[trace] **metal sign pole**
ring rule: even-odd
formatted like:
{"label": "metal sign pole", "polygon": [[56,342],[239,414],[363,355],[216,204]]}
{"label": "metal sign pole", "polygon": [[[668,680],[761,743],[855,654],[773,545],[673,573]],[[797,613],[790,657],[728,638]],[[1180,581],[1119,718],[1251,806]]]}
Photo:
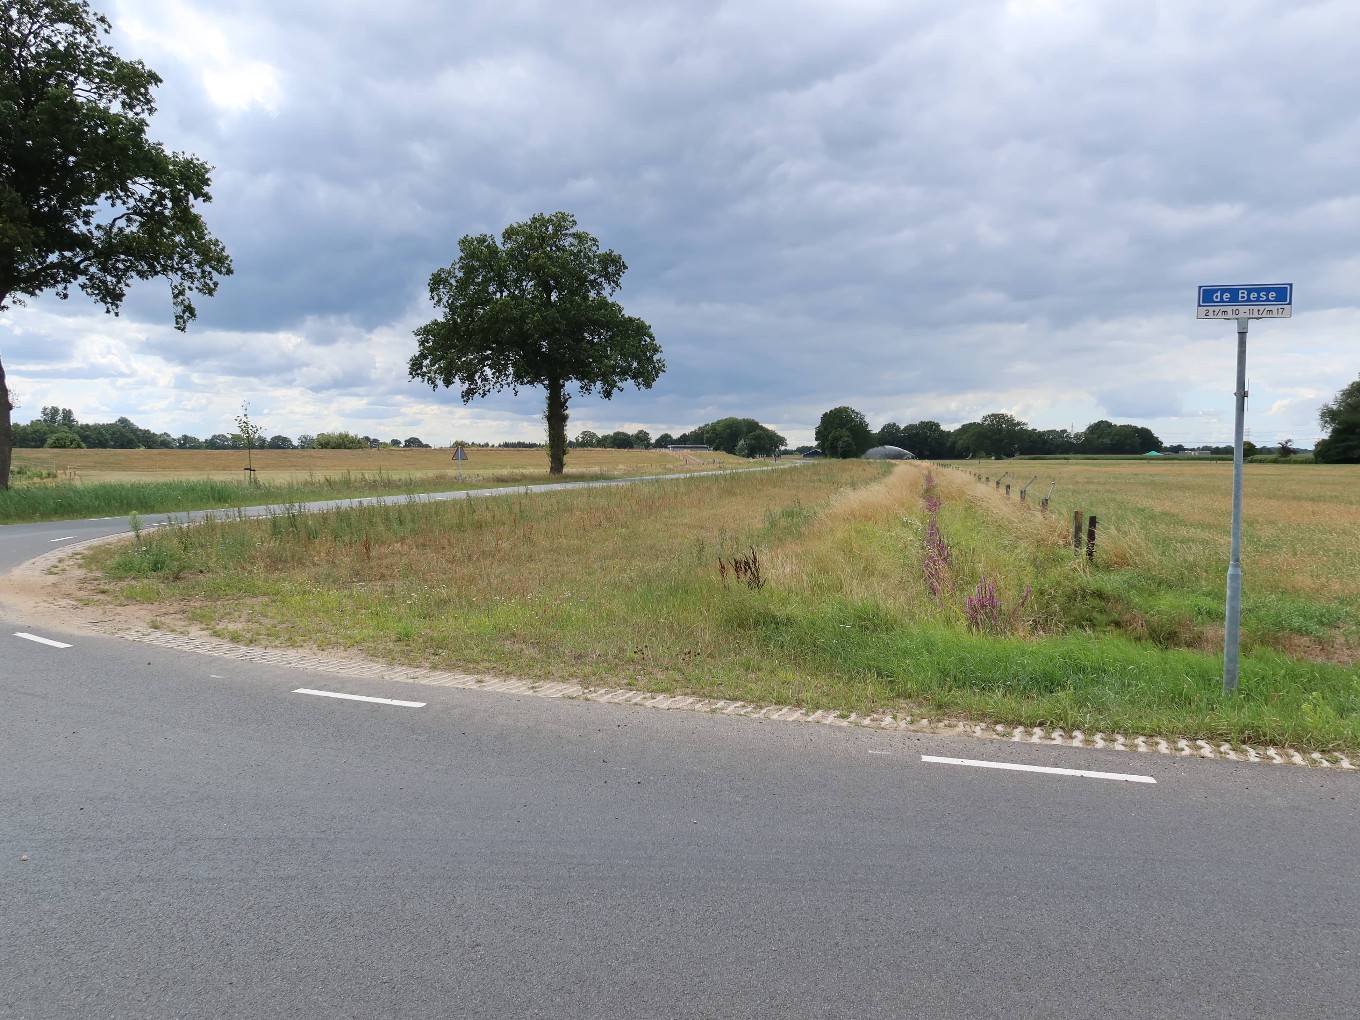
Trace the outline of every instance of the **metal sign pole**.
{"label": "metal sign pole", "polygon": [[1210,285],[1198,287],[1197,319],[1236,319],[1238,338],[1231,548],[1226,597],[1223,688],[1225,693],[1235,691],[1238,685],[1239,649],[1241,602],[1241,526],[1246,388],[1246,340],[1250,318],[1292,318],[1293,283],[1276,284]]}
{"label": "metal sign pole", "polygon": [[1246,346],[1249,318],[1240,316],[1237,321],[1236,411],[1235,416],[1233,492],[1230,561],[1227,577],[1223,687],[1225,692],[1236,691],[1238,684],[1239,646],[1242,582],[1241,559],[1241,524],[1244,452],[1243,448],[1246,393]]}

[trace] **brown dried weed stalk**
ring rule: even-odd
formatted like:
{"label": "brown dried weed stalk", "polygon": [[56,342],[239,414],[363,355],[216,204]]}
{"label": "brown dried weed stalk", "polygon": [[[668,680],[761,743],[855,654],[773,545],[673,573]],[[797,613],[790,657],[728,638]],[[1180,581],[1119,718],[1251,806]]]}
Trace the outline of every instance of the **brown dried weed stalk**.
{"label": "brown dried weed stalk", "polygon": [[730,562],[720,558],[718,562],[719,573],[725,588],[730,578],[735,582],[742,583],[754,590],[762,589],[766,582],[762,575],[759,559],[755,549],[751,548],[748,554],[733,557]]}

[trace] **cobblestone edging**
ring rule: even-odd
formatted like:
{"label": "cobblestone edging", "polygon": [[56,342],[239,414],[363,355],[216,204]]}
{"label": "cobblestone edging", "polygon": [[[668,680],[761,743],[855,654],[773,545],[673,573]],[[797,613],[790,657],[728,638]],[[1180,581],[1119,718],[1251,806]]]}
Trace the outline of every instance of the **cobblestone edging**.
{"label": "cobblestone edging", "polygon": [[26,561],[13,569],[10,576],[31,576],[48,574],[76,552],[98,545],[111,543],[123,540],[131,541],[133,537],[132,532],[123,532],[117,534],[97,537],[67,544]]}
{"label": "cobblestone edging", "polygon": [[307,669],[338,675],[549,698],[571,698],[606,703],[794,722],[994,739],[1002,741],[1234,761],[1298,765],[1356,771],[1356,766],[1345,756],[1334,753],[1304,753],[1294,749],[1223,743],[1215,745],[1207,741],[1056,730],[1031,727],[976,724],[951,720],[884,714],[862,715],[824,710],[811,712],[791,706],[762,706],[736,701],[659,694],[628,689],[590,688],[571,683],[536,681],[345,660],[293,651],[254,648],[216,639],[181,635],[147,628],[108,630],[110,635],[160,647],[244,661]]}

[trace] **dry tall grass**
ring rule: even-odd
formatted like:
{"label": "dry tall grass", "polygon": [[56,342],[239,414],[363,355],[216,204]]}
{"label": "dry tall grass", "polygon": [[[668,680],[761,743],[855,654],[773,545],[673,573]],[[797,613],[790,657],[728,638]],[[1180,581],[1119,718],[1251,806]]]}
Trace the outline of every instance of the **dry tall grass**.
{"label": "dry tall grass", "polygon": [[[777,542],[803,529],[838,491],[879,478],[882,466],[845,461],[790,470],[413,506],[397,501],[369,510],[280,517],[261,523],[228,521],[155,537],[156,547],[184,564],[177,581],[134,589],[135,598],[196,602],[201,619],[241,637],[274,632],[304,643],[322,644],[338,635],[373,652],[404,644],[432,662],[475,661],[489,668],[507,668],[507,650],[553,646],[559,670],[615,656],[608,646],[632,639],[660,654],[682,658],[712,641],[708,604],[701,598],[680,612],[650,614],[643,593],[677,585],[718,590],[717,560],[759,544],[762,559]],[[395,605],[411,616],[413,637],[394,642],[389,626]]]}
{"label": "dry tall grass", "polygon": [[818,514],[817,526],[770,550],[767,558],[770,577],[782,587],[819,597],[838,597],[851,600],[876,599],[895,605],[915,604],[916,599],[909,583],[904,586],[904,576],[910,576],[919,553],[914,541],[921,504],[922,474],[898,464],[887,476],[874,485],[840,490]]}

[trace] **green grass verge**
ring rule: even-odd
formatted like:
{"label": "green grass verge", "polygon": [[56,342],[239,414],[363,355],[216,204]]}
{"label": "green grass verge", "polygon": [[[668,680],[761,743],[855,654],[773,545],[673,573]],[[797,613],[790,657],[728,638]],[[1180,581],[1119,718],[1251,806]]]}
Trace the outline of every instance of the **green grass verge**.
{"label": "green grass verge", "polygon": [[[112,594],[179,612],[223,637],[249,643],[356,650],[380,659],[427,667],[466,669],[842,711],[895,711],[984,722],[1293,746],[1305,750],[1360,752],[1360,673],[1353,667],[1297,659],[1248,643],[1237,695],[1223,695],[1218,654],[1168,646],[1172,636],[1120,632],[1124,603],[1148,609],[1160,596],[1166,618],[1215,616],[1221,607],[1197,588],[1167,589],[1133,569],[1077,569],[1068,553],[1009,537],[980,507],[949,493],[940,519],[951,542],[957,585],[938,601],[921,596],[919,491],[877,499],[887,468],[843,463],[749,476],[441,505],[392,504],[359,510],[163,529],[130,547],[88,554]],[[1012,633],[976,633],[959,607],[980,571],[1002,575],[1009,605],[1027,583],[1036,590]],[[1326,633],[1339,619],[1330,607],[1266,589],[1249,604],[1254,628]],[[759,550],[767,584],[759,591],[721,580],[715,562],[750,548]]]}

